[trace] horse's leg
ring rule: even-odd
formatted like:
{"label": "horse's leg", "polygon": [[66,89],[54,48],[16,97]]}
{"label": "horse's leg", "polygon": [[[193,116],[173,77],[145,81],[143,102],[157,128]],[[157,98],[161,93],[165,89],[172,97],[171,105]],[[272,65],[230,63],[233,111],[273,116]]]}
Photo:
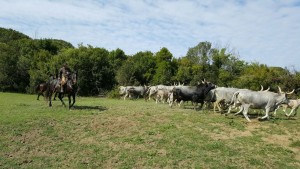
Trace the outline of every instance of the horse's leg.
{"label": "horse's leg", "polygon": [[38,101],[39,99],[40,93],[38,93],[37,98]]}
{"label": "horse's leg", "polygon": [[62,94],[64,93],[60,93],[59,92],[58,97],[62,103],[64,107],[66,106],[62,98],[63,98]]}
{"label": "horse's leg", "polygon": [[52,101],[51,103],[52,97],[52,92],[49,93],[49,99],[48,97],[49,101],[48,99],[49,103],[49,107],[52,107]]}
{"label": "horse's leg", "polygon": [[73,107],[76,101],[76,99],[75,101],[76,93],[72,93],[73,102],[71,106],[72,107]]}
{"label": "horse's leg", "polygon": [[68,94],[69,107],[69,109],[72,107],[71,102],[71,94]]}
{"label": "horse's leg", "polygon": [[53,100],[56,100],[57,94],[59,93],[55,92],[55,94]]}

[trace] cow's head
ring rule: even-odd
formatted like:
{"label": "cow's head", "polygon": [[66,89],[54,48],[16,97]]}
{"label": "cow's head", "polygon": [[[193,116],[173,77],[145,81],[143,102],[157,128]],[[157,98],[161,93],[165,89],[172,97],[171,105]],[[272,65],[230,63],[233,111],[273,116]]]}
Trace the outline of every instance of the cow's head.
{"label": "cow's head", "polygon": [[122,95],[126,94],[126,87],[124,86],[120,86],[119,89],[119,94]]}
{"label": "cow's head", "polygon": [[294,90],[293,90],[290,92],[283,92],[279,86],[278,87],[278,91],[280,92],[278,92],[280,95],[280,99],[281,97],[279,105],[280,104],[288,104],[289,101],[287,95],[290,95],[294,93]]}

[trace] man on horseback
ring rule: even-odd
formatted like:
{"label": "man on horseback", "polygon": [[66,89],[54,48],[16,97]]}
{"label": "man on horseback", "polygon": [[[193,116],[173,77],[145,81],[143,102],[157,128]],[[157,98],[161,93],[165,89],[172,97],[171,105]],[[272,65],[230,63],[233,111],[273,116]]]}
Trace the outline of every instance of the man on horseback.
{"label": "man on horseback", "polygon": [[64,88],[66,83],[68,79],[68,77],[71,73],[72,72],[70,68],[69,68],[67,63],[64,63],[63,67],[59,69],[60,85],[61,91],[59,92],[64,92]]}

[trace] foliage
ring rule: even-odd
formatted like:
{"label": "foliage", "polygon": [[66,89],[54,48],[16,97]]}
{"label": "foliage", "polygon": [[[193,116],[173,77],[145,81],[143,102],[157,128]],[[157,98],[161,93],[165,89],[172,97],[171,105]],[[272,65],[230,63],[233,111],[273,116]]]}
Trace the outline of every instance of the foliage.
{"label": "foliage", "polygon": [[23,39],[30,39],[30,37],[24,34],[19,32],[12,29],[8,29],[2,28],[0,26],[0,43],[7,43],[9,42],[18,40]]}
{"label": "foliage", "polygon": [[79,73],[79,83],[80,89],[79,94],[85,96],[104,94],[120,85],[153,85],[162,84],[169,85],[180,82],[186,85],[194,85],[204,79],[212,82],[220,86],[238,87],[258,90],[262,84],[265,88],[269,87],[276,92],[279,85],[284,91],[290,91],[295,88],[300,95],[300,72],[278,67],[271,67],[258,63],[248,63],[240,59],[236,54],[229,52],[229,48],[216,48],[211,43],[206,41],[198,43],[196,46],[189,48],[185,56],[178,58],[174,58],[171,52],[165,47],[161,48],[158,52],[154,53],[149,51],[139,52],[131,56],[127,56],[122,49],[117,49],[110,51],[103,48],[79,45],[75,48],[68,42],[62,40],[52,39],[32,39],[26,35],[11,29],[0,28],[0,91],[5,91],[27,93],[33,93],[35,86],[42,82],[45,82],[51,74],[57,74],[57,72],[64,62],[68,62],[71,68]]}
{"label": "foliage", "polygon": [[168,84],[168,85],[172,84],[172,77],[174,76],[176,69],[176,67],[172,61],[173,56],[172,55],[168,49],[164,47],[160,51],[156,53],[155,57],[156,61],[156,66],[155,73],[153,77],[152,84]]}
{"label": "foliage", "polygon": [[120,68],[117,73],[116,79],[117,79],[119,85],[144,85],[149,84],[152,79],[154,70],[155,70],[155,58],[153,57],[153,53],[149,51],[144,51],[146,52],[139,52],[132,56],[127,59]]}

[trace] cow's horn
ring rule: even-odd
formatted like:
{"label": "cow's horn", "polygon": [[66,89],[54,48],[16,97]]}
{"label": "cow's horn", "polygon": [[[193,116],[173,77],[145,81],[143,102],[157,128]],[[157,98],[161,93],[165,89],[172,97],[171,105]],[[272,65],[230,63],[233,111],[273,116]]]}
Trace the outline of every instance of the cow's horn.
{"label": "cow's horn", "polygon": [[270,89],[270,87],[269,87],[265,90],[263,91],[269,91]]}
{"label": "cow's horn", "polygon": [[260,85],[261,87],[260,91],[263,91],[263,87],[264,86]]}
{"label": "cow's horn", "polygon": [[283,93],[280,87],[278,86],[279,93]]}
{"label": "cow's horn", "polygon": [[291,95],[290,94],[294,93],[295,89],[294,88],[291,92],[285,94]]}

